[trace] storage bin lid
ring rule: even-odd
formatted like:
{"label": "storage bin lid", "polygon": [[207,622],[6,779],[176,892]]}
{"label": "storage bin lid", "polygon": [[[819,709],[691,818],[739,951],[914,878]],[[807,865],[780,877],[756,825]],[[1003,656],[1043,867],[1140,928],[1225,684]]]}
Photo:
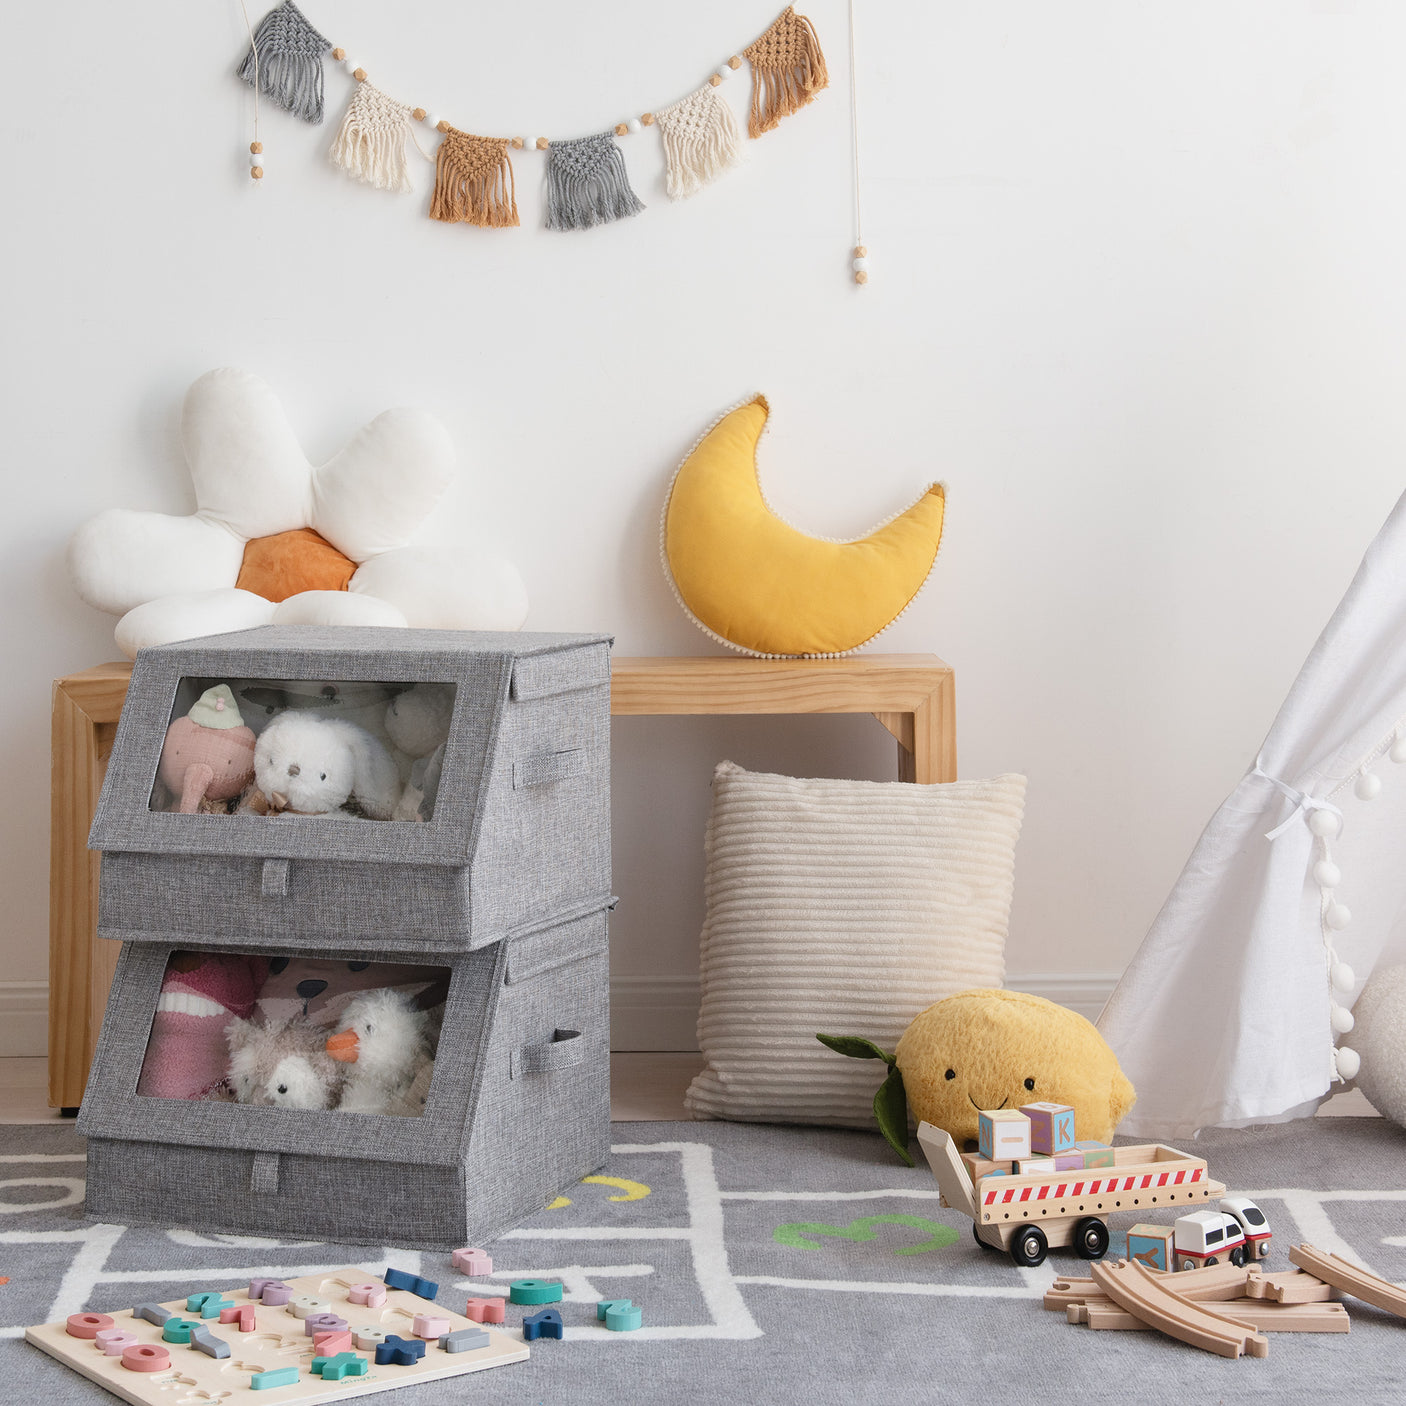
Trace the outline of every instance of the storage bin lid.
{"label": "storage bin lid", "polygon": [[[106,851],[464,866],[472,862],[490,783],[502,719],[512,704],[609,686],[609,635],[467,632],[358,627],[269,626],[141,650],[137,657],[89,839],[90,847]],[[435,684],[453,686],[454,696],[437,797],[429,822],[373,821],[346,815],[285,817],[239,814],[180,814],[151,808],[151,797],[179,689],[233,679],[388,685]]]}

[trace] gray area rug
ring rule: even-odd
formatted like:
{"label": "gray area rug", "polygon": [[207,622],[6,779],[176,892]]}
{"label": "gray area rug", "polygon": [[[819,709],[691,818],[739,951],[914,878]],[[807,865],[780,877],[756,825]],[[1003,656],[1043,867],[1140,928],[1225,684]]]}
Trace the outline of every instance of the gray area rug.
{"label": "gray area rug", "polygon": [[[451,1271],[447,1255],[85,1223],[82,1212],[83,1140],[67,1127],[0,1127],[0,1304],[0,1402],[110,1402],[116,1399],[20,1340],[25,1325],[234,1285],[256,1275],[292,1276],[352,1263],[380,1271],[390,1264],[440,1281],[440,1302],[462,1311],[465,1297],[521,1277],[562,1278],[567,1339],[535,1343],[528,1362],[406,1390],[406,1406],[458,1403],[786,1403],[826,1406],[913,1401],[1182,1403],[1274,1397],[1281,1402],[1400,1402],[1406,1377],[1406,1323],[1352,1300],[1348,1335],[1273,1334],[1267,1359],[1222,1360],[1151,1333],[1092,1332],[1040,1307],[1040,1296],[1057,1273],[1086,1273],[1068,1252],[1054,1252],[1041,1268],[1026,1271],[974,1244],[968,1220],[939,1207],[929,1171],[899,1167],[878,1136],[840,1131],[711,1123],[614,1124],[612,1157],[600,1180],[572,1187],[566,1199],[492,1244],[494,1275],[477,1282]],[[1287,1248],[1300,1240],[1356,1258],[1391,1281],[1406,1282],[1406,1131],[1377,1119],[1323,1119],[1264,1130],[1210,1133],[1194,1145],[1217,1180],[1260,1201],[1276,1234],[1266,1269],[1288,1268]],[[628,1297],[644,1307],[645,1329],[609,1335],[595,1325],[595,1302]],[[406,1175],[405,1215],[415,1215],[415,1179]],[[1119,1248],[1129,1215],[1113,1220],[1115,1253]],[[516,1332],[526,1309],[509,1307],[507,1327]]]}

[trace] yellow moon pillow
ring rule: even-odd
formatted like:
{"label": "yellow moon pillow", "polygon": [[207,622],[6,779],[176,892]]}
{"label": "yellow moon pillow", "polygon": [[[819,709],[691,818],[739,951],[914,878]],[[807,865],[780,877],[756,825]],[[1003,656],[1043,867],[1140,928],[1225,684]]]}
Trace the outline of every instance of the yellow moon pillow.
{"label": "yellow moon pillow", "polygon": [[865,536],[851,541],[824,540],[799,531],[774,514],[760,489],[756,449],[770,411],[766,399],[759,395],[723,415],[694,446],[675,474],[662,515],[661,546],[664,563],[680,603],[698,626],[718,641],[744,652],[767,657],[824,657],[852,653],[885,629],[906,609],[922,587],[934,563],[943,531],[945,493],[941,484],[930,485],[915,503]]}

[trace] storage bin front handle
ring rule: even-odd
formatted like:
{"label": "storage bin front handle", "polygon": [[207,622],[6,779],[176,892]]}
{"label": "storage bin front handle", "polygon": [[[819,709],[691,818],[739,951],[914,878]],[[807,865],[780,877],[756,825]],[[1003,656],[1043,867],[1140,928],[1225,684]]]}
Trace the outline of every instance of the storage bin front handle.
{"label": "storage bin front handle", "polygon": [[578,748],[534,755],[515,761],[513,765],[513,784],[515,791],[549,784],[584,775],[591,768],[588,749]]}
{"label": "storage bin front handle", "polygon": [[552,1072],[584,1064],[587,1056],[587,1045],[580,1030],[555,1029],[552,1042],[524,1047],[512,1051],[510,1063],[510,1078],[517,1078],[528,1074]]}

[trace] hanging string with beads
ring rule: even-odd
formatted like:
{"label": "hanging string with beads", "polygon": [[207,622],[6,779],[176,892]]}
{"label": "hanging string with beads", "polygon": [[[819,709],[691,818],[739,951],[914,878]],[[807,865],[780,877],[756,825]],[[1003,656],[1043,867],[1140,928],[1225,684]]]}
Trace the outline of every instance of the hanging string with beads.
{"label": "hanging string with beads", "polygon": [[264,177],[263,150],[259,127],[260,108],[259,47],[249,17],[245,0],[240,0],[242,13],[250,39],[250,48],[253,70],[253,140],[249,143],[250,165],[250,175],[256,189]]}
{"label": "hanging string with beads", "polygon": [[861,167],[858,116],[857,85],[857,55],[855,37],[855,0],[848,0],[849,40],[849,85],[855,241],[851,263],[855,283],[859,285],[868,284],[868,252],[864,240],[862,225]]}

